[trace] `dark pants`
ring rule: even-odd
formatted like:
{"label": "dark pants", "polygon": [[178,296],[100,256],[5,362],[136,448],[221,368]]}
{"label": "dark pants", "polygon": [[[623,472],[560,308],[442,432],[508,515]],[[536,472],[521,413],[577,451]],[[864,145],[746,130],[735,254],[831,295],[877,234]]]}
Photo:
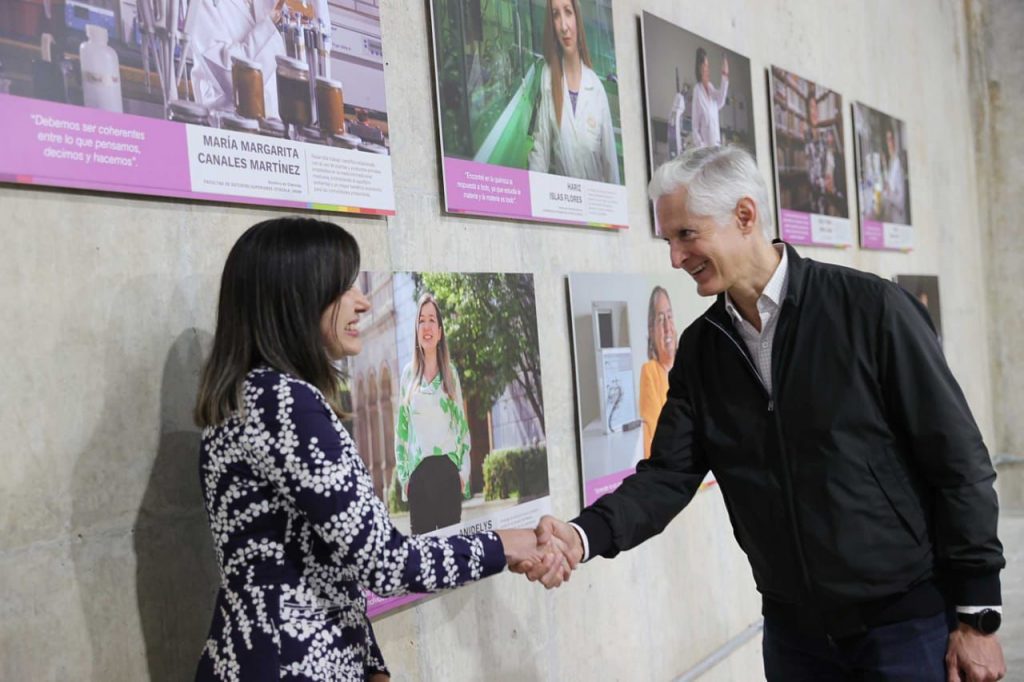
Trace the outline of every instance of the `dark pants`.
{"label": "dark pants", "polygon": [[807,634],[773,618],[765,617],[763,652],[766,678],[768,682],[863,681],[946,682],[945,659],[949,630],[946,614],[941,614],[870,628],[865,633],[839,639],[831,639],[824,634],[814,635]]}
{"label": "dark pants", "polygon": [[411,529],[412,535],[421,534],[458,523],[461,519],[461,504],[462,500],[459,473],[453,462],[446,455],[425,457],[411,474],[408,489],[408,495]]}

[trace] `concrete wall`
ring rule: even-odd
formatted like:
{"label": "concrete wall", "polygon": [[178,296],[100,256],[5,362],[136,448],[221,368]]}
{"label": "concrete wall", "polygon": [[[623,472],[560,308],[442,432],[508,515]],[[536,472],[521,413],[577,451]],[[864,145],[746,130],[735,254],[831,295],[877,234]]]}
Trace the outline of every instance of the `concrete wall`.
{"label": "concrete wall", "polygon": [[[196,467],[198,435],[189,418],[198,367],[211,338],[219,273],[228,249],[245,227],[275,211],[7,186],[0,188],[4,218],[0,254],[0,566],[0,680],[176,680],[190,678],[211,614],[216,572],[199,495]],[[1022,401],[1021,378],[1000,380],[994,406],[991,353],[987,333],[1006,308],[982,306],[992,262],[984,247],[974,166],[965,10],[958,1],[727,0],[717,3],[617,0],[614,5],[631,231],[612,233],[441,216],[425,3],[402,0],[382,2],[398,216],[388,221],[338,217],[359,238],[368,270],[531,271],[536,277],[551,485],[556,514],[568,517],[579,508],[565,273],[573,271],[668,271],[667,250],[650,236],[636,16],[644,8],[751,57],[760,164],[767,178],[771,172],[764,68],[774,63],[822,83],[907,121],[917,247],[911,255],[805,249],[808,255],[877,272],[940,274],[947,354],[988,440],[995,436],[994,413]],[[376,632],[397,679],[447,680],[668,679],[681,674],[758,619],[758,603],[747,564],[735,545],[719,494],[704,492],[664,535],[617,559],[588,564],[560,591],[550,593],[506,574],[379,620]],[[761,672],[757,642],[742,647],[710,675],[716,679],[754,680]],[[1008,253],[1004,278],[1020,270]],[[1019,314],[1006,336],[1019,337]],[[851,152],[846,177],[854,179]]]}
{"label": "concrete wall", "polygon": [[1024,231],[1020,227],[1020,217],[1024,211],[1024,141],[1020,133],[1021,112],[1024,107],[1024,54],[1019,37],[1024,29],[1024,5],[1014,0],[973,0],[965,4],[970,50],[970,82],[979,185],[979,212],[986,239],[986,261],[989,309],[992,328],[989,338],[993,380],[993,409],[996,433],[993,451],[999,453],[1002,503],[1024,509],[1024,428],[1020,398],[1024,391],[1024,346],[1018,341],[1024,330],[1024,289],[1016,284],[1024,254]]}

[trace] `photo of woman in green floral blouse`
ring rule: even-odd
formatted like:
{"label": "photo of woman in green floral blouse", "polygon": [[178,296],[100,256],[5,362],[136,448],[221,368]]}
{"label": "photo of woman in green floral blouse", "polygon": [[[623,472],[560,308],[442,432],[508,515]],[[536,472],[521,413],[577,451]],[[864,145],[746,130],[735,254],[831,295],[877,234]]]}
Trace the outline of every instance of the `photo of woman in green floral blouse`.
{"label": "photo of woman in green floral blouse", "polygon": [[462,500],[470,498],[470,438],[458,373],[451,361],[439,304],[429,292],[418,299],[412,360],[402,371],[400,382],[400,401],[396,426],[395,450],[397,474],[403,498],[408,501],[412,534],[421,534],[461,522]]}

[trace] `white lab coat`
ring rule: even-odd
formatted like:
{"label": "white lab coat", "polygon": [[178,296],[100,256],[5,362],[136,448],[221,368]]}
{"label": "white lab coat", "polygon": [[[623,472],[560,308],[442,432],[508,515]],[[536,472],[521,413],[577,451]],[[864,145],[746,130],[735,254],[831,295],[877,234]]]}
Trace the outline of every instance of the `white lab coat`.
{"label": "white lab coat", "polygon": [[885,179],[884,205],[887,223],[906,224],[905,197],[905,180],[899,155],[895,154],[890,162]]}
{"label": "white lab coat", "polygon": [[674,158],[682,153],[683,149],[683,119],[685,111],[685,97],[681,92],[677,92],[674,97],[673,102],[668,121],[668,128],[669,158]]}
{"label": "white lab coat", "polygon": [[725,104],[727,96],[729,80],[723,75],[718,89],[709,81],[707,90],[700,81],[694,86],[691,105],[691,136],[694,147],[700,148],[710,146],[719,146],[721,142],[721,134],[719,120],[719,111]]}
{"label": "white lab coat", "polygon": [[[231,73],[231,57],[237,55],[259,63],[262,69],[266,116],[273,118],[279,117],[276,83],[276,56],[286,54],[285,41],[270,17],[276,0],[213,0],[192,0],[200,5],[194,9],[198,14],[190,20],[191,28],[190,41],[195,63],[191,73],[197,102],[212,109],[235,109]],[[317,16],[329,24],[330,18],[326,0],[314,0]]]}
{"label": "white lab coat", "polygon": [[529,170],[616,184],[621,184],[613,127],[608,99],[598,76],[587,66],[583,64],[580,88],[574,113],[564,74],[562,79],[563,101],[561,123],[556,120],[551,84],[550,69],[546,63],[541,72],[540,102],[528,164]]}

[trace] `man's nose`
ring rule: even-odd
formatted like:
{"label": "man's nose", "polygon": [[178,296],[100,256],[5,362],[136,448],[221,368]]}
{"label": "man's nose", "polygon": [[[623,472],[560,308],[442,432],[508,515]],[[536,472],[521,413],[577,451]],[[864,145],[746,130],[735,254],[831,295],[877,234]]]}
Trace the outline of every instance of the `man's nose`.
{"label": "man's nose", "polygon": [[674,245],[670,247],[670,260],[673,268],[680,269],[683,267],[683,263],[686,259],[687,253],[683,247]]}

